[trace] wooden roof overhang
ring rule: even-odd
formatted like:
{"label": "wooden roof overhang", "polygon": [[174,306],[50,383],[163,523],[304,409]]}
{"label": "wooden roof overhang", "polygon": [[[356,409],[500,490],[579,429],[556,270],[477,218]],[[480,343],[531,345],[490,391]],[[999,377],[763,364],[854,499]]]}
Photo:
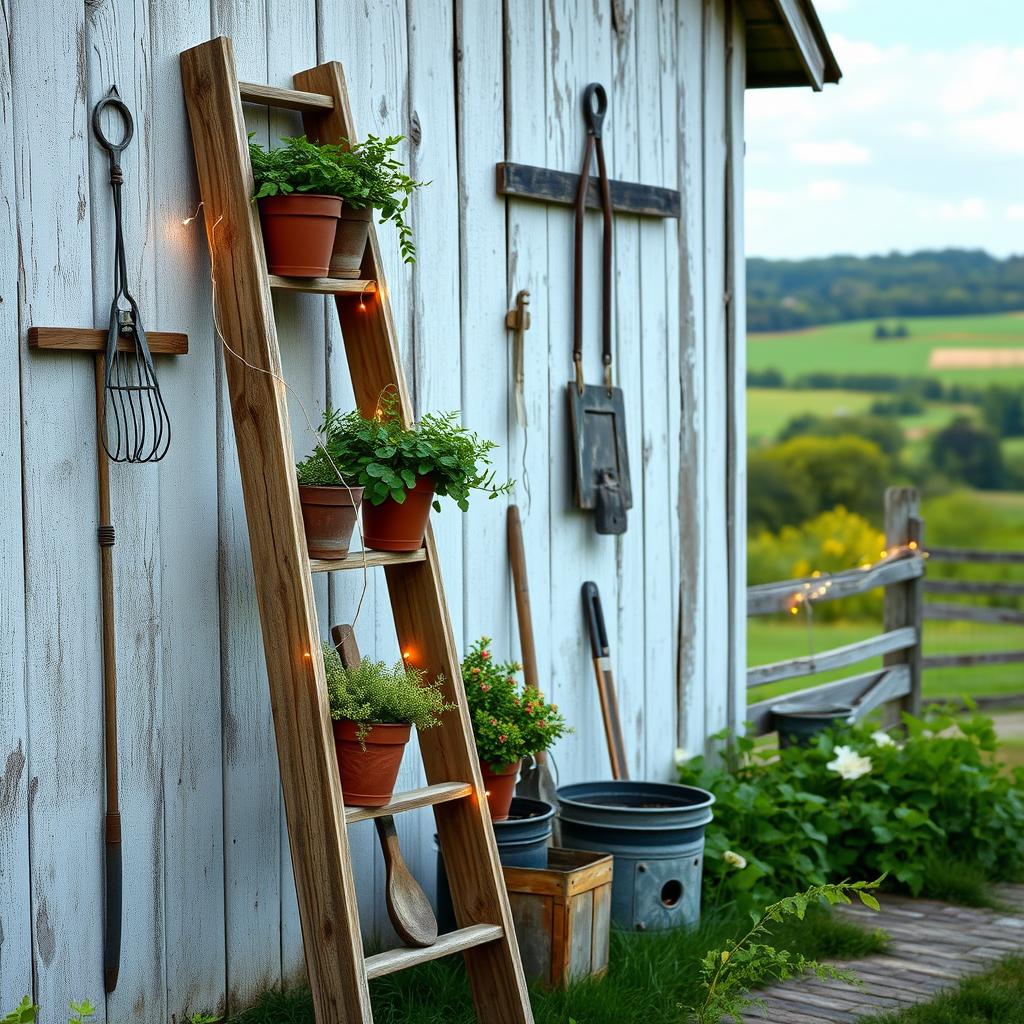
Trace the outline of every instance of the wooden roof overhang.
{"label": "wooden roof overhang", "polygon": [[814,90],[820,91],[826,83],[838,83],[842,73],[835,58],[811,0],[740,0],[746,23],[747,57],[747,88],[760,88],[810,85]]}

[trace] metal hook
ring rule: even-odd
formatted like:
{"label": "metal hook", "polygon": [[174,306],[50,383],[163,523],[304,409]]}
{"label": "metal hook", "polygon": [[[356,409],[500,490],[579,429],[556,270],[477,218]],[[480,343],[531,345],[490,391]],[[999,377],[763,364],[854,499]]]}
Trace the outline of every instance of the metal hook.
{"label": "metal hook", "polygon": [[608,102],[606,90],[600,83],[590,83],[584,90],[582,102],[584,118],[587,126],[588,134],[597,139],[601,139],[602,126],[607,110]]}
{"label": "metal hook", "polygon": [[[106,97],[97,103],[93,110],[92,119],[93,133],[101,145],[108,151],[112,170],[119,167],[121,155],[134,137],[134,123],[130,110],[120,98],[116,85],[112,86]],[[104,110],[109,107],[116,111],[124,129],[122,138],[117,142],[111,141],[107,136],[102,125],[102,115]]]}

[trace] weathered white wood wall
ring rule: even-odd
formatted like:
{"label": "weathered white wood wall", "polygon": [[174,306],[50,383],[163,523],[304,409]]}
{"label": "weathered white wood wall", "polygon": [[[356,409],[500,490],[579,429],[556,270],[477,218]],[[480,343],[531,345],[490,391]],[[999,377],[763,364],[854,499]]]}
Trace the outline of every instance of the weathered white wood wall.
{"label": "weathered white wood wall", "polygon": [[[743,28],[730,0],[624,0],[618,20],[604,0],[179,0],[1,1],[7,45],[0,48],[0,322],[7,342],[0,350],[0,566],[0,1009],[30,991],[55,1023],[69,997],[91,997],[108,1022],[181,1021],[185,1011],[242,1004],[260,989],[298,976],[302,958],[234,441],[212,326],[208,264],[200,224],[182,224],[197,204],[177,53],[218,32],[232,36],[243,78],[287,85],[292,72],[332,58],[344,61],[361,132],[401,134],[415,176],[432,181],[411,210],[421,257],[412,270],[399,262],[391,230],[382,231],[393,306],[417,410],[460,408],[468,425],[500,443],[499,470],[513,477],[523,517],[542,678],[578,731],[554,751],[562,781],[605,776],[608,771],[580,606],[580,582],[594,578],[604,598],[633,774],[667,778],[677,745],[693,750],[739,713],[743,697],[742,252]],[[170,456],[156,468],[114,468],[126,933],[120,984],[105,1004],[101,996],[101,703],[91,360],[27,351],[28,326],[104,324],[110,284],[110,208],[105,159],[90,137],[89,110],[114,80],[136,116],[136,138],[125,158],[130,275],[149,327],[189,332],[190,355],[160,368],[175,431]],[[495,198],[493,165],[500,158],[576,170],[584,141],[578,97],[592,79],[610,87],[607,151],[613,175],[683,189],[681,222],[618,218],[615,245],[617,377],[626,394],[635,506],[624,538],[598,537],[571,503],[564,387],[570,376],[572,212]],[[435,519],[457,638],[464,644],[487,632],[500,656],[518,654],[506,559],[504,503],[476,502],[466,517],[450,507]],[[352,401],[334,310],[309,295],[276,298],[297,443],[309,448],[305,416]],[[527,432],[516,428],[509,389],[510,347],[502,316],[520,287],[531,290],[533,326],[526,336]],[[366,653],[397,658],[384,581],[371,576],[357,632]],[[586,375],[598,380],[599,236],[596,216],[588,235]],[[413,870],[432,888],[434,858],[430,814],[402,816],[398,827]],[[354,573],[316,582],[324,626],[351,618],[363,583]],[[382,870],[369,823],[354,828],[353,847],[360,894],[379,893]],[[297,118],[251,109],[250,127],[262,141],[299,131]],[[367,933],[390,934],[379,898],[361,906]],[[408,754],[400,786],[417,784],[417,756]]]}

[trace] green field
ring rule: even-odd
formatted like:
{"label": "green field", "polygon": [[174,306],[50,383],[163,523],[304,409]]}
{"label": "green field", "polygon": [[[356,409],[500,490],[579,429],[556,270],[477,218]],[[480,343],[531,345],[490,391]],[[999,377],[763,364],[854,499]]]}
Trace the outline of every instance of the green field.
{"label": "green field", "polygon": [[[826,623],[814,625],[812,632],[799,623],[766,617],[748,620],[748,662],[750,666],[782,661],[866,639],[881,632],[881,623],[868,622]],[[923,651],[928,654],[1024,649],[1024,628],[1015,626],[962,623],[926,622]],[[924,672],[923,691],[928,696],[979,695],[1024,692],[1024,666],[1017,664],[963,669],[931,669]],[[749,692],[750,701],[758,701],[881,667],[881,659],[875,659],[856,666],[761,687]]]}
{"label": "green field", "polygon": [[941,348],[997,348],[1016,349],[1024,347],[1024,313],[962,317],[905,318],[911,336],[905,339],[881,341],[872,339],[876,320],[856,321],[829,325],[793,332],[753,334],[748,336],[747,359],[750,370],[779,369],[787,378],[815,371],[843,373],[871,372],[934,377],[949,383],[957,382],[983,385],[1012,379],[1024,383],[1024,365],[1014,368],[931,370],[928,366],[932,351]]}

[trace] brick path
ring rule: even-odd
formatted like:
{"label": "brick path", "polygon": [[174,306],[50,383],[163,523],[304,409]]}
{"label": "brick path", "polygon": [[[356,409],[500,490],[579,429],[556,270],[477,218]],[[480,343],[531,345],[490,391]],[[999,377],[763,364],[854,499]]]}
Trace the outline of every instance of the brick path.
{"label": "brick path", "polygon": [[1010,909],[1003,911],[959,907],[932,901],[888,895],[881,897],[882,909],[878,914],[860,906],[840,907],[839,911],[867,927],[881,927],[892,939],[889,953],[855,961],[839,961],[837,965],[854,970],[865,986],[859,989],[837,982],[799,979],[758,992],[768,1005],[763,1013],[751,1009],[743,1019],[750,1024],[825,1024],[840,1022],[854,1024],[865,1016],[926,1001],[941,989],[953,987],[960,978],[983,970],[994,961],[1012,953],[1024,954],[1024,885],[998,886],[998,896]]}

